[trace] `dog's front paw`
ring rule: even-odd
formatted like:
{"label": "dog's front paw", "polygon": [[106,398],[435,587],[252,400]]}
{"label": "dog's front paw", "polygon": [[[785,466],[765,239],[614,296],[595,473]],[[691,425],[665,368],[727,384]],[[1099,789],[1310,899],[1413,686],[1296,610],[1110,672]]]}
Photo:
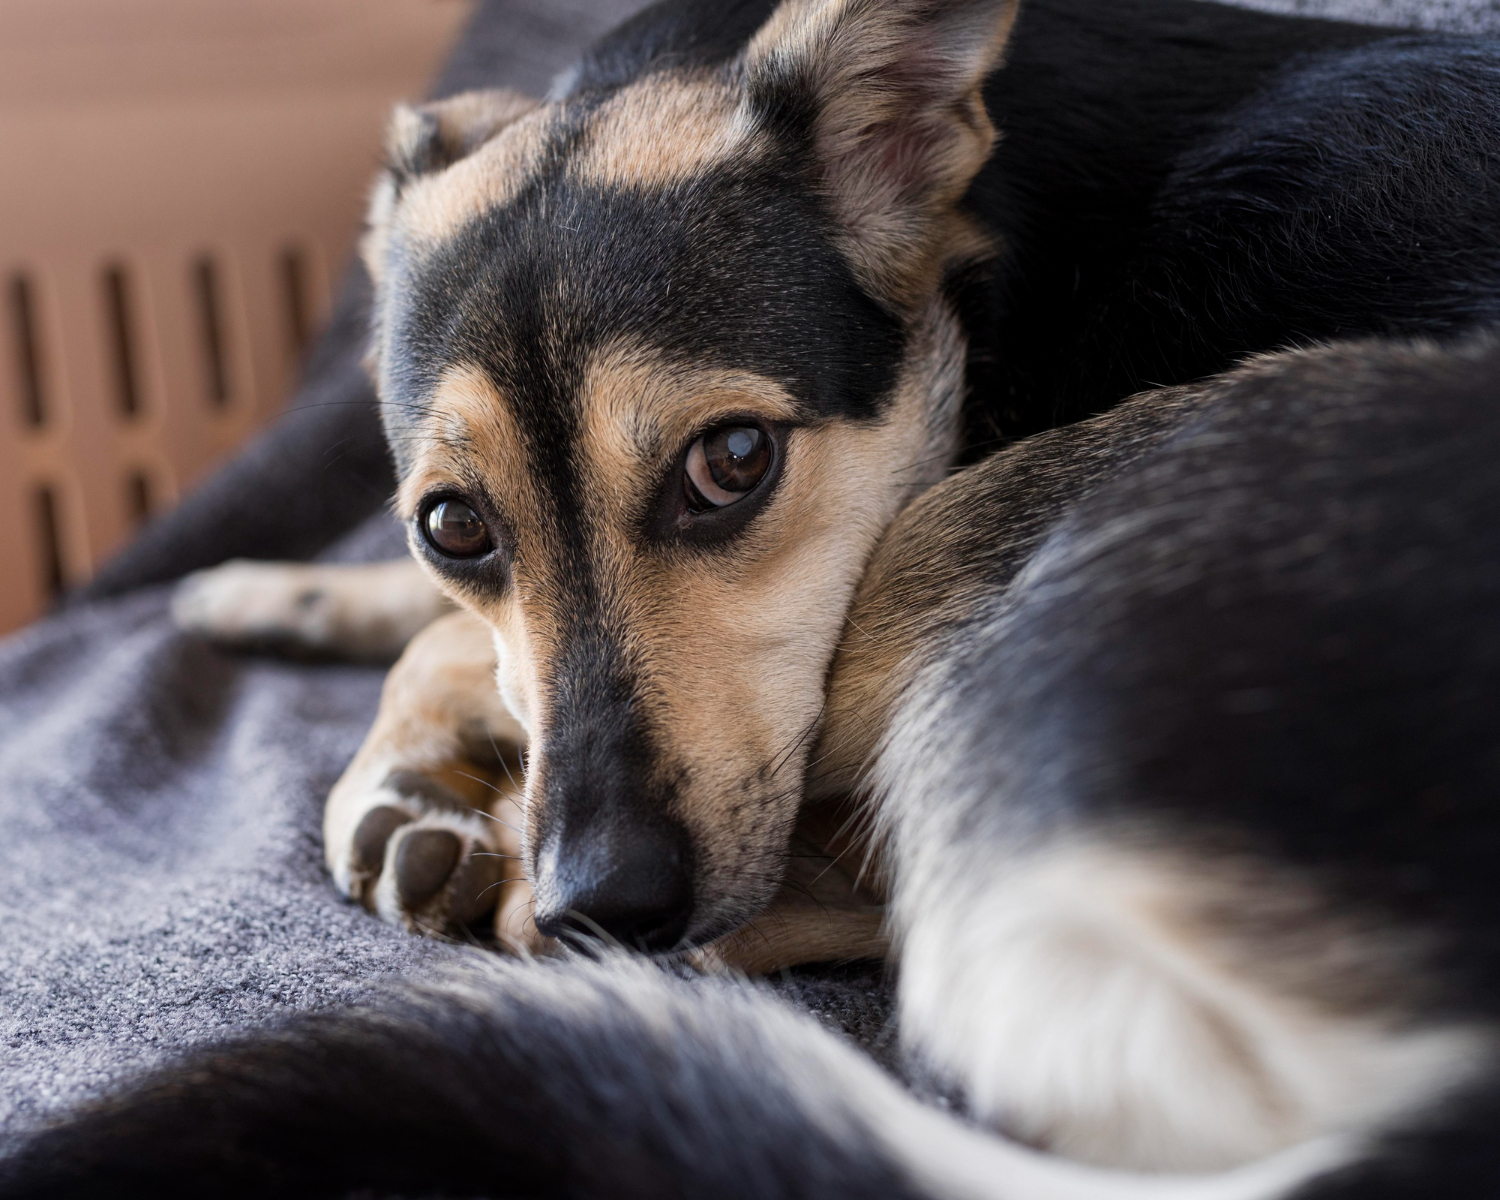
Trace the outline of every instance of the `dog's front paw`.
{"label": "dog's front paw", "polygon": [[316,565],[235,560],[185,577],[174,593],[171,612],[178,626],[234,647],[272,650],[283,653],[382,659],[393,658],[418,631],[448,610],[448,604],[411,560],[355,565]]}
{"label": "dog's front paw", "polygon": [[429,936],[453,936],[492,925],[502,946],[515,952],[540,952],[547,947],[529,920],[531,893],[519,860],[520,837],[513,818],[520,809],[504,791],[491,793],[498,803],[472,801],[426,772],[396,769],[360,798],[343,797],[343,806],[362,812],[341,843],[330,842],[330,859],[338,888],[389,923]]}
{"label": "dog's front paw", "polygon": [[485,827],[483,810],[470,808],[461,797],[437,781],[410,771],[397,771],[387,779],[380,802],[369,809],[356,828],[348,852],[349,894],[390,922],[426,933],[444,933],[481,920],[495,909],[504,875],[505,852]]}

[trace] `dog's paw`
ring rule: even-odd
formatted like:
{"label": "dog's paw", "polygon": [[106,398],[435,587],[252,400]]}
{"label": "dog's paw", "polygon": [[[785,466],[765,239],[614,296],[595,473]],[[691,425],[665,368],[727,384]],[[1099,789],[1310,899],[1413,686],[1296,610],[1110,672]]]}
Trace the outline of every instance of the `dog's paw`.
{"label": "dog's paw", "polygon": [[457,936],[493,928],[502,947],[519,952],[539,952],[547,947],[529,922],[530,888],[520,867],[518,829],[502,812],[516,807],[502,792],[495,811],[470,801],[431,775],[409,770],[393,770],[362,803],[363,811],[344,845],[330,855],[338,888],[387,922],[429,936]]}
{"label": "dog's paw", "polygon": [[418,631],[449,609],[448,603],[410,560],[360,565],[315,565],[237,560],[187,576],[175,589],[171,612],[178,626],[229,646],[291,654],[383,659],[394,658]]}

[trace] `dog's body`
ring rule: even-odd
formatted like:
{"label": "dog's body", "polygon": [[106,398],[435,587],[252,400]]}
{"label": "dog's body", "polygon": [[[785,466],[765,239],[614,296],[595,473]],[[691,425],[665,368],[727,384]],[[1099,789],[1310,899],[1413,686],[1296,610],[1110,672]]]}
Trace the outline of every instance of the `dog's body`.
{"label": "dog's body", "polygon": [[[1500,351],[1493,339],[1359,341],[1235,362],[1249,354],[1357,335],[1454,335],[1500,316],[1500,51],[1479,43],[1264,16],[1177,0],[1044,0],[1024,12],[997,72],[1012,13],[998,0],[658,5],[593,52],[545,107],[503,94],[464,99],[400,117],[366,252],[379,285],[376,367],[417,557],[461,610],[420,633],[392,675],[377,726],[329,801],[328,857],[339,885],[391,920],[426,929],[496,914],[501,938],[531,948],[582,931],[752,969],[897,949],[902,1041],[988,1125],[1100,1168],[1239,1172],[1181,1185],[1094,1172],[990,1144],[855,1076],[819,1039],[744,1001],[742,1044],[703,1028],[674,1040],[607,1009],[612,990],[692,1006],[633,968],[557,968],[579,996],[572,1021],[537,1023],[549,983],[502,971],[494,1014],[453,992],[406,1031],[435,1054],[429,1081],[358,1021],[290,1035],[286,1047],[377,1047],[348,1077],[379,1099],[416,1087],[461,1131],[480,1125],[484,1103],[532,1114],[491,1148],[523,1163],[520,1192],[1058,1196],[1189,1195],[1490,1195],[1500,1171],[1484,1132],[1494,1103],[1496,766]],[[361,650],[399,641],[441,602],[418,587],[405,614],[325,622],[366,581],[265,570],[200,579],[182,598],[183,616],[222,635],[293,637]],[[334,1139],[322,1188],[504,1190],[459,1161],[390,1153],[374,1099],[332,1116],[349,1092],[293,1073],[284,1081]],[[119,1161],[73,1150],[121,1119],[164,1130],[203,1088],[257,1086],[277,1051],[254,1047],[41,1142],[15,1179],[85,1179]],[[284,1171],[275,1120],[248,1101],[181,1156],[202,1166],[228,1154]],[[718,1088],[756,1111],[787,1110],[808,1140],[773,1146],[770,1133],[681,1114]],[[567,1046],[605,1034],[631,1040],[617,1095]],[[798,817],[805,838],[871,870],[786,876]],[[529,745],[525,793],[485,808],[520,745]],[[479,1028],[488,1083],[443,1063]],[[817,1082],[761,1046],[781,1036],[827,1073]],[[781,1163],[720,1178],[696,1158]],[[270,622],[243,618],[248,594],[270,601]]]}

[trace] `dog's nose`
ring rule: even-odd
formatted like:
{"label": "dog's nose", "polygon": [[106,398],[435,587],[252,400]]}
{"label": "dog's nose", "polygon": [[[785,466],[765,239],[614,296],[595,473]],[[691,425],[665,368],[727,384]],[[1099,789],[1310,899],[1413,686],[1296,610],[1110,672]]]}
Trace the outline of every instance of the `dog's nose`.
{"label": "dog's nose", "polygon": [[688,926],[692,904],[692,873],[686,833],[673,823],[657,822],[589,828],[573,836],[562,834],[549,839],[538,858],[536,925],[547,936],[566,938],[571,934],[612,939],[627,947],[645,951],[669,950],[680,942]]}

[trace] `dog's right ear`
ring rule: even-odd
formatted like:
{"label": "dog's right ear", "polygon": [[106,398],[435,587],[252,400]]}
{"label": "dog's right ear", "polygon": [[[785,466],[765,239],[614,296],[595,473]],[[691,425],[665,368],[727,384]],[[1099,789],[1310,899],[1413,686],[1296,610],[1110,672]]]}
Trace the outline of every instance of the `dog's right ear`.
{"label": "dog's right ear", "polygon": [[437,172],[467,157],[517,120],[536,109],[541,102],[512,89],[500,88],[464,92],[443,100],[414,105],[398,104],[388,124],[385,142],[386,169],[378,179],[369,204],[366,235],[362,243],[362,255],[372,278],[379,279],[386,231],[402,189],[414,179]]}
{"label": "dog's right ear", "polygon": [[761,120],[779,128],[783,135],[810,145],[823,191],[844,230],[853,262],[877,293],[891,299],[925,293],[936,247],[950,238],[943,223],[991,152],[995,134],[982,101],[984,79],[998,66],[1015,16],[1016,0],[785,0],[749,43],[744,60],[749,97]]}

